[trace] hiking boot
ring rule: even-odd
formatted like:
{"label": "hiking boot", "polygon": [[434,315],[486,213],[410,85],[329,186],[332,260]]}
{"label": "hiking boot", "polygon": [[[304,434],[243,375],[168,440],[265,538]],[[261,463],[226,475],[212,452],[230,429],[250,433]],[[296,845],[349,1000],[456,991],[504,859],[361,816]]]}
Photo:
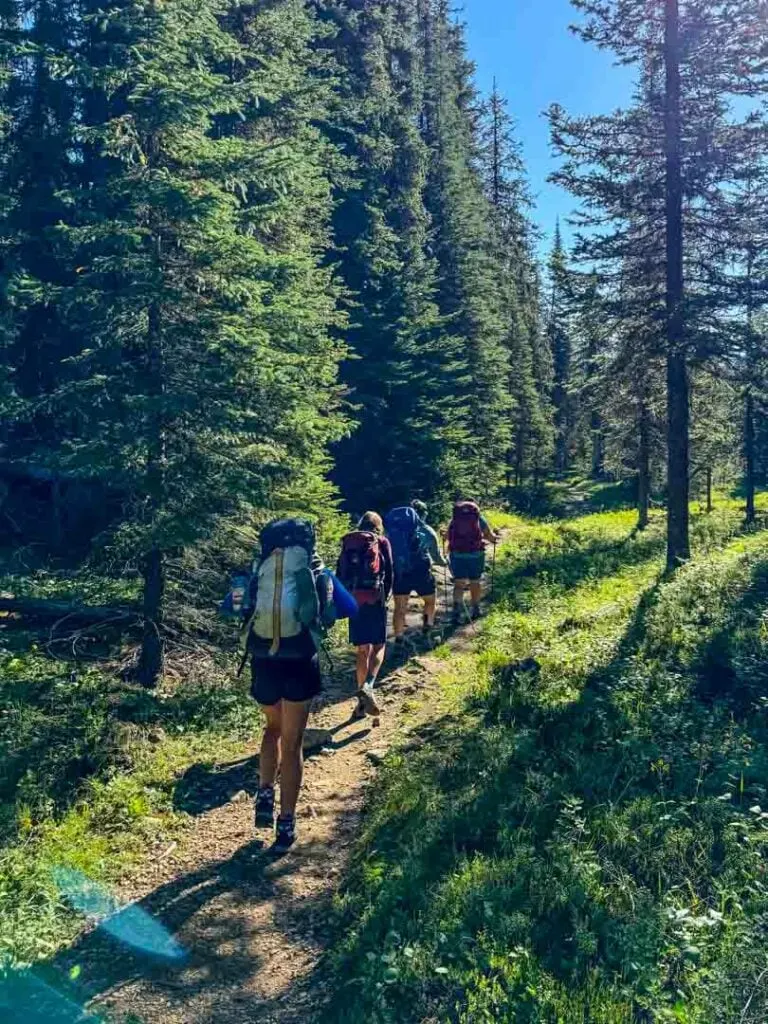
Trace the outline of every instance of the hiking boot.
{"label": "hiking boot", "polygon": [[281,814],[277,819],[276,838],[271,848],[271,853],[279,855],[284,854],[288,852],[294,844],[296,840],[296,827],[295,816],[287,814],[285,815]]}
{"label": "hiking boot", "polygon": [[359,692],[357,698],[356,704],[352,713],[352,720],[358,720],[363,719],[366,715],[366,711],[362,696],[362,692]]}
{"label": "hiking boot", "polygon": [[374,696],[372,687],[364,687],[360,693],[360,701],[366,714],[373,716],[379,716],[381,712],[379,706],[376,701]]}
{"label": "hiking boot", "polygon": [[264,787],[259,789],[256,799],[255,810],[255,828],[274,828],[275,795],[273,787]]}
{"label": "hiking boot", "polygon": [[482,615],[482,611],[479,605],[472,605],[470,616],[472,621],[479,619]]}

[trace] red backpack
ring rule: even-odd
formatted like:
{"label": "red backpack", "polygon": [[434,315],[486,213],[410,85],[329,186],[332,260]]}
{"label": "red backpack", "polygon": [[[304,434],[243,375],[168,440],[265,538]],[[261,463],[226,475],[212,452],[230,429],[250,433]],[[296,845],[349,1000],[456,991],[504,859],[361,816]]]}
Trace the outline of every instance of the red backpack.
{"label": "red backpack", "polygon": [[453,517],[449,526],[448,534],[450,549],[452,553],[463,554],[476,553],[484,550],[484,539],[481,524],[481,517],[480,510],[476,503],[469,501],[458,502],[454,507]]}
{"label": "red backpack", "polygon": [[352,594],[359,605],[376,604],[381,600],[384,586],[384,567],[379,536],[373,533],[362,531],[355,531],[346,535],[343,539],[337,574],[342,583]]}

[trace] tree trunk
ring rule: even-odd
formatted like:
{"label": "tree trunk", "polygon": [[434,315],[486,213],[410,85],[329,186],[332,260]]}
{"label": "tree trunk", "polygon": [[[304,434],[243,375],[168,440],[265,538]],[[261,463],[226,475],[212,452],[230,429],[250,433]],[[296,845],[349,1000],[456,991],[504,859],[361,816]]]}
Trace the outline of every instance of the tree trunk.
{"label": "tree trunk", "polygon": [[[148,309],[147,354],[148,393],[156,401],[147,426],[149,431],[147,457],[146,486],[154,518],[165,504],[166,427],[163,400],[165,389],[165,374],[161,308],[155,300]],[[142,569],[144,584],[143,604],[144,618],[142,645],[138,675],[142,685],[151,688],[157,685],[163,673],[164,655],[162,632],[163,602],[165,583],[165,572],[163,551],[156,541],[150,541],[151,547],[144,557]],[[161,258],[161,242],[158,236],[155,241],[158,264]]]}
{"label": "tree trunk", "polygon": [[143,627],[142,646],[138,674],[139,680],[142,685],[149,688],[155,687],[162,675],[164,666],[164,652],[162,636],[162,620],[165,579],[163,555],[159,548],[153,548],[146,557],[142,569],[144,584],[143,607],[144,622]]}
{"label": "tree trunk", "polygon": [[645,530],[649,523],[650,485],[650,432],[649,415],[647,406],[644,402],[641,408],[639,430],[638,475],[638,491],[637,495],[638,509],[638,530]]}
{"label": "tree trunk", "polygon": [[711,514],[713,510],[713,474],[712,467],[708,466],[706,470],[706,489],[707,509],[707,513]]}
{"label": "tree trunk", "polygon": [[668,493],[667,568],[671,571],[690,557],[689,522],[689,379],[685,348],[683,308],[684,290],[683,263],[683,205],[681,151],[681,90],[678,0],[665,0],[665,59],[666,81],[665,115],[666,181],[666,334],[667,348],[668,463],[667,489]]}
{"label": "tree trunk", "polygon": [[591,415],[592,459],[592,466],[591,475],[593,480],[601,480],[604,476],[604,441],[602,419],[599,412],[593,411]]}
{"label": "tree trunk", "polygon": [[746,524],[753,524],[755,520],[755,432],[754,399],[750,389],[748,390],[745,403],[745,478],[746,500]]}
{"label": "tree trunk", "polygon": [[21,618],[44,622],[60,622],[69,626],[86,626],[99,624],[124,622],[137,619],[138,609],[127,605],[109,607],[80,605],[76,603],[10,596],[0,596],[0,612],[7,613]]}

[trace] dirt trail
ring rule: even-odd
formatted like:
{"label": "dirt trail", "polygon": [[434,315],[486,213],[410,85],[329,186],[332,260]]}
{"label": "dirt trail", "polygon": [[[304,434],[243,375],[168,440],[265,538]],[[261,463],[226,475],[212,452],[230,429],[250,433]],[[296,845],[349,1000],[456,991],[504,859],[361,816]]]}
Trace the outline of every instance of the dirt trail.
{"label": "dirt trail", "polygon": [[[122,898],[134,900],[173,934],[188,954],[183,962],[170,966],[130,954],[99,932],[84,936],[66,956],[64,966],[77,965],[95,1012],[105,1011],[120,1024],[228,1024],[255,1021],[271,1024],[310,1021],[323,1001],[322,982],[313,973],[328,937],[329,904],[340,883],[357,828],[366,788],[388,747],[435,716],[438,662],[427,652],[420,636],[420,603],[411,604],[408,630],[416,652],[398,665],[392,652],[378,691],[383,710],[380,727],[350,719],[355,689],[351,670],[338,671],[310,720],[311,735],[323,747],[307,760],[304,791],[299,806],[300,840],[287,857],[272,861],[261,847],[268,835],[254,832],[252,798],[256,772],[254,758],[220,768],[197,784],[203,810],[172,852],[150,864],[121,891]],[[454,649],[465,646],[473,634],[469,626],[447,640]],[[217,789],[226,791],[223,804],[216,796]]]}

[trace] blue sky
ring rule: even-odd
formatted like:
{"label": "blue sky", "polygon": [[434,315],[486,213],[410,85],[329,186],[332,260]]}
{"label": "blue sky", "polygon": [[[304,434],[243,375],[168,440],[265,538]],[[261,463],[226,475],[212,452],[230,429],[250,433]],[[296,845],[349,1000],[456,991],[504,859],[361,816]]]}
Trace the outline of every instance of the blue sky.
{"label": "blue sky", "polygon": [[604,113],[626,103],[631,94],[631,75],[628,69],[613,67],[610,53],[600,51],[571,34],[567,27],[578,18],[568,0],[463,0],[459,15],[466,24],[470,54],[477,66],[477,84],[483,92],[489,92],[495,75],[500,89],[508,98],[510,112],[516,119],[534,194],[537,199],[536,219],[546,234],[543,245],[547,249],[558,214],[563,220],[573,209],[573,200],[567,193],[547,183],[547,176],[557,164],[551,154],[547,122],[542,114],[552,102],[558,102],[572,114]]}

